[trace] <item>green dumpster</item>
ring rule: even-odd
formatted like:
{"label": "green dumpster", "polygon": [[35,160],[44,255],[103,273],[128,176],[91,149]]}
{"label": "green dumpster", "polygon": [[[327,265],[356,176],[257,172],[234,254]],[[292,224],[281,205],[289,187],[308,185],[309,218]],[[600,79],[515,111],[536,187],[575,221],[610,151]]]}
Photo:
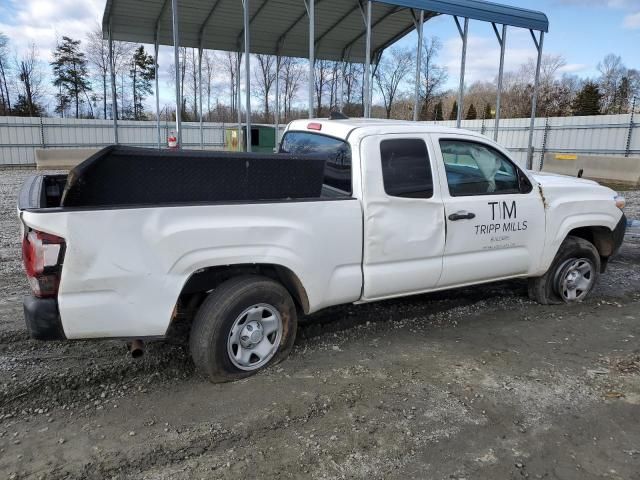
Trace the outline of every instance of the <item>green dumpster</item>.
{"label": "green dumpster", "polygon": [[[275,127],[268,125],[251,125],[251,150],[254,152],[273,153],[276,145]],[[225,132],[225,150],[232,151],[239,151],[243,150],[244,140],[246,137],[246,126],[242,126],[243,138],[243,142],[238,142],[237,128],[227,128]]]}

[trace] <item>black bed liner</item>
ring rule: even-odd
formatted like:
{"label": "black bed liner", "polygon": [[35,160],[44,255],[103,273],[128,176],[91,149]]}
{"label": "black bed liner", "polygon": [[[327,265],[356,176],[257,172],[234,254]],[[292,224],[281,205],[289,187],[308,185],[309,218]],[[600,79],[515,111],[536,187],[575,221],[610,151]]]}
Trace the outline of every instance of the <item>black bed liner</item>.
{"label": "black bed liner", "polygon": [[179,150],[167,151],[114,145],[103,149],[70,171],[61,201],[61,207],[98,207],[125,205],[154,205],[209,202],[321,198],[325,163],[325,158],[279,154],[262,154]]}

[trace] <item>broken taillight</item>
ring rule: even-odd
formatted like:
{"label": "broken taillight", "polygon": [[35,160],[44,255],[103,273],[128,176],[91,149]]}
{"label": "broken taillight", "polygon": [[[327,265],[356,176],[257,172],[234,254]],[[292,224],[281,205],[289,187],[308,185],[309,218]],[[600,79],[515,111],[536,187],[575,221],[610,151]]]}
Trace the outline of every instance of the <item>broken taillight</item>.
{"label": "broken taillight", "polygon": [[54,235],[25,228],[25,232],[22,241],[22,255],[24,268],[30,285],[34,295],[41,298],[49,298],[57,296],[59,286],[65,247],[65,242],[63,238]]}

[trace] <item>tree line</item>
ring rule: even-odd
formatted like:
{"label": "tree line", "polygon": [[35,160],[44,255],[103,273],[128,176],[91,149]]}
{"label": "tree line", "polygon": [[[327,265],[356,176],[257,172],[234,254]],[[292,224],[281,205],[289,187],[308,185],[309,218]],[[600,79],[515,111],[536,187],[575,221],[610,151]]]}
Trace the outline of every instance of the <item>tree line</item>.
{"label": "tree line", "polygon": [[[58,115],[62,117],[85,118],[112,118],[111,91],[108,44],[102,37],[101,29],[97,28],[83,41],[65,36],[58,40],[52,54],[52,60],[48,65],[43,61],[37,48],[33,44],[25,53],[11,55],[9,38],[0,32],[0,115],[31,116]],[[118,118],[142,120],[148,118],[146,99],[153,93],[152,82],[155,78],[155,59],[145,51],[144,46],[121,42],[115,42],[114,49],[115,82],[119,109]]]}
{"label": "tree line", "polygon": [[[57,42],[48,65],[41,58],[35,45],[20,55],[11,53],[9,38],[0,32],[0,115],[42,116],[47,115],[81,118],[113,118],[108,44],[97,26],[82,40],[64,36]],[[551,116],[614,114],[629,112],[634,98],[640,94],[640,72],[625,65],[621,57],[610,53],[598,65],[598,77],[585,79],[565,73],[566,59],[557,55],[543,55],[536,115]],[[181,118],[186,121],[198,120],[201,106],[206,121],[233,122],[237,121],[239,77],[244,73],[236,53],[205,51],[200,59],[197,49],[179,48],[178,80],[182,86]],[[307,115],[306,88],[308,84],[308,62],[304,59],[263,55],[252,55],[252,71],[253,121],[269,123],[274,122],[276,75],[279,71],[280,119],[283,123]],[[154,93],[156,59],[146,51],[144,46],[123,42],[113,42],[113,62],[119,118],[140,120],[156,118],[150,98]],[[385,51],[377,64],[371,65],[374,96],[373,117],[413,119],[416,66],[416,49],[395,46]],[[364,68],[363,64],[315,60],[314,108],[316,116],[325,116],[341,107],[348,116],[363,116]],[[457,115],[457,91],[447,88],[448,72],[438,61],[443,44],[437,37],[426,38],[422,47],[418,89],[418,119],[423,120],[454,120]],[[536,63],[531,59],[517,69],[504,74],[501,107],[502,118],[526,117],[530,115]],[[497,77],[490,81],[478,81],[465,86],[463,119],[495,118]],[[161,119],[175,120],[175,105],[162,105]],[[176,67],[171,63],[164,71],[168,74],[168,86],[175,87]],[[203,99],[198,98],[201,80]]]}

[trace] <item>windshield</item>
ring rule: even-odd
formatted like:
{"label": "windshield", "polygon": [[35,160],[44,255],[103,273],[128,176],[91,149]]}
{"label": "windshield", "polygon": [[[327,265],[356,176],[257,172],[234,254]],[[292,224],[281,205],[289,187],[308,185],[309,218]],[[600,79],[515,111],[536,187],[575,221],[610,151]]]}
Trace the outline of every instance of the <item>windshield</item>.
{"label": "windshield", "polygon": [[326,157],[324,183],[329,186],[351,194],[351,153],[349,145],[344,141],[339,139],[316,133],[301,131],[290,131],[286,132],[281,142],[280,152],[301,155],[312,155],[316,156],[320,155]]}

